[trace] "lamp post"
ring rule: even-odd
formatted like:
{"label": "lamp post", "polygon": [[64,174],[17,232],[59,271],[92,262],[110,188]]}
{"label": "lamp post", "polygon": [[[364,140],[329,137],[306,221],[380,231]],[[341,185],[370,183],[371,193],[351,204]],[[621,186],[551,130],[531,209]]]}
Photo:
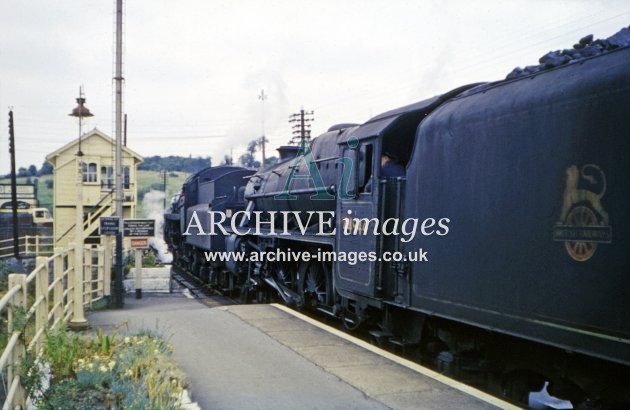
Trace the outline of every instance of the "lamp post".
{"label": "lamp post", "polygon": [[74,330],[81,330],[88,327],[88,323],[85,317],[83,305],[84,281],[84,252],[83,211],[83,167],[81,146],[82,128],[82,118],[94,116],[84,104],[86,100],[83,96],[83,91],[80,86],[79,92],[79,96],[76,100],[78,105],[72,111],[69,115],[79,119],[79,132],[78,149],[76,155],[77,170],[76,193],[77,201],[76,205],[75,234],[75,258],[74,277],[73,292],[74,296],[73,311],[73,316],[69,323],[69,327]]}

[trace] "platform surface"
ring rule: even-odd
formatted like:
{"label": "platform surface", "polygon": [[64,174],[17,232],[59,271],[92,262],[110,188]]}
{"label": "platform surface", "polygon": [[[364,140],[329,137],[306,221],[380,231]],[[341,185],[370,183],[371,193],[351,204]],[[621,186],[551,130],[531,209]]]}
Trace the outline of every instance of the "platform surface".
{"label": "platform surface", "polygon": [[108,332],[125,322],[130,332],[146,329],[159,331],[173,346],[175,357],[190,380],[192,398],[203,409],[477,409],[508,408],[508,404],[421,368],[335,330],[278,305],[238,305],[222,306],[211,299],[201,300],[188,298],[180,293],[168,294],[146,294],[139,300],[128,296],[125,300],[125,309],[89,312],[87,318],[91,326]]}

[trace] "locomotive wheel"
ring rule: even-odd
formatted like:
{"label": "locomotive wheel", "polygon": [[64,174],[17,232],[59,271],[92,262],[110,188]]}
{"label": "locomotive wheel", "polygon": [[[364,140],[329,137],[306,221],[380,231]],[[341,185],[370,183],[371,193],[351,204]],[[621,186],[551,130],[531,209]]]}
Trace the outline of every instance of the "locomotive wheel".
{"label": "locomotive wheel", "polygon": [[320,306],[328,306],[332,305],[332,287],[330,279],[320,264],[315,262],[301,262],[298,273],[299,293],[303,295],[305,307],[314,308]]}
{"label": "locomotive wheel", "polygon": [[252,299],[253,293],[248,285],[249,284],[242,284],[244,285],[240,288],[239,301],[242,304],[248,304],[250,303]]}
{"label": "locomotive wheel", "polygon": [[[565,241],[565,247],[570,256],[577,261],[585,261],[591,258],[595,252],[598,244],[596,242],[578,241]],[[577,206],[571,210],[566,219],[566,224],[574,226],[589,226],[598,225],[597,217],[591,209],[585,206]]]}
{"label": "locomotive wheel", "polygon": [[293,264],[287,263],[281,263],[276,267],[275,274],[276,278],[281,284],[294,291],[297,291],[297,273],[296,268]]}

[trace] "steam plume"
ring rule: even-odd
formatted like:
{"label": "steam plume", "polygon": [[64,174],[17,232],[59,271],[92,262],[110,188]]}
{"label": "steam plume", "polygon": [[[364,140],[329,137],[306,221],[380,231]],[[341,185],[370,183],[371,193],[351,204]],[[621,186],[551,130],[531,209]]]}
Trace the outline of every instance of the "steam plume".
{"label": "steam plume", "polygon": [[166,243],[163,238],[164,212],[163,203],[165,193],[161,191],[151,190],[144,195],[143,204],[144,213],[148,219],[155,219],[155,236],[149,239],[149,245],[158,252],[158,261],[165,263],[172,263],[173,256],[168,252]]}

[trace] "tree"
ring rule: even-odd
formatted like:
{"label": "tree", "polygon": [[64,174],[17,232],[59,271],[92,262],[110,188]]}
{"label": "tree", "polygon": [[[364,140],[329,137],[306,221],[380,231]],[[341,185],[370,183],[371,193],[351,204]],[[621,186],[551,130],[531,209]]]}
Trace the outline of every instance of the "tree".
{"label": "tree", "polygon": [[248,152],[239,157],[239,162],[241,165],[245,167],[256,168],[260,167],[260,162],[256,160],[255,159],[252,153]]}
{"label": "tree", "polygon": [[150,157],[145,157],[143,162],[138,167],[139,170],[158,171],[176,171],[194,173],[206,168],[212,164],[212,161],[210,156],[204,158],[200,157],[194,158],[191,156],[187,157],[175,156],[169,156],[165,157],[157,156],[152,156]]}
{"label": "tree", "polygon": [[245,167],[256,168],[260,167],[260,162],[255,159],[255,155],[259,143],[258,138],[249,142],[247,148],[247,152],[239,157],[239,163]]}
{"label": "tree", "polygon": [[253,140],[248,143],[247,152],[254,156],[254,155],[257,150],[258,144],[258,140]]}
{"label": "tree", "polygon": [[29,176],[29,174],[27,168],[23,167],[19,167],[17,175],[17,177],[25,177]]}
{"label": "tree", "polygon": [[28,172],[30,176],[37,176],[37,169],[35,165],[30,165],[28,169]]}
{"label": "tree", "polygon": [[53,165],[46,161],[44,161],[38,173],[39,176],[45,175],[49,175],[53,173]]}
{"label": "tree", "polygon": [[265,159],[265,166],[271,166],[277,164],[279,159],[275,156],[272,156]]}
{"label": "tree", "polygon": [[224,159],[221,165],[229,165],[229,166],[233,165],[233,161],[232,157],[226,154],[224,157]]}

